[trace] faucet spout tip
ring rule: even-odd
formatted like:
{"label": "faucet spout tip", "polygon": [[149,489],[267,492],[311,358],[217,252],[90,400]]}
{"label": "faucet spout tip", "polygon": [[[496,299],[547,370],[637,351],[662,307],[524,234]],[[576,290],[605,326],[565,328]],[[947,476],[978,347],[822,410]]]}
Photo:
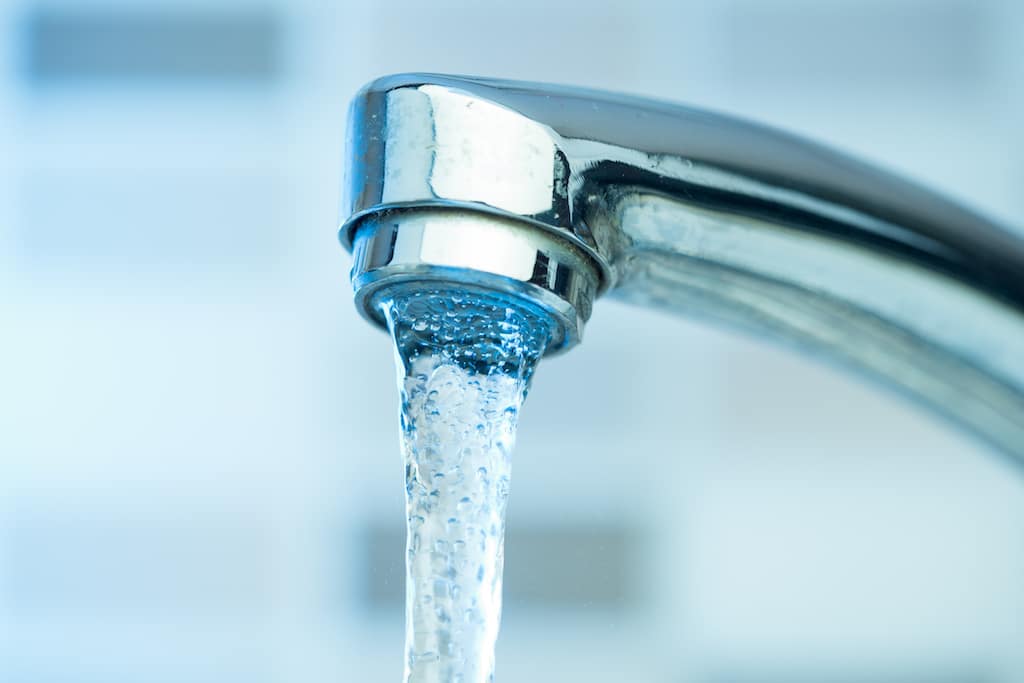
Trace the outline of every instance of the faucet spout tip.
{"label": "faucet spout tip", "polygon": [[386,324],[379,304],[394,288],[453,286],[509,296],[516,304],[531,307],[550,321],[551,335],[547,355],[563,352],[581,341],[584,325],[589,318],[599,282],[598,271],[587,255],[570,242],[526,222],[464,209],[421,207],[391,210],[363,217],[352,230],[354,261],[351,275],[357,308],[364,317],[382,327]]}

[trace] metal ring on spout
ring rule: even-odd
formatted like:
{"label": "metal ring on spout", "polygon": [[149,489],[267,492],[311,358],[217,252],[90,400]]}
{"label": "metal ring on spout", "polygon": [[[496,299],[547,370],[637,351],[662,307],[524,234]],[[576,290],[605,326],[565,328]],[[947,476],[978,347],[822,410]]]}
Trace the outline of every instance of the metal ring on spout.
{"label": "metal ring on spout", "polygon": [[598,269],[589,256],[568,241],[524,222],[487,214],[440,208],[421,208],[384,211],[363,217],[354,230],[354,261],[351,276],[357,308],[364,317],[382,327],[385,323],[379,305],[382,292],[396,286],[419,286],[440,282],[479,287],[519,297],[549,315],[552,321],[552,340],[548,347],[548,354],[562,352],[580,342],[585,322],[589,319],[599,283]]}

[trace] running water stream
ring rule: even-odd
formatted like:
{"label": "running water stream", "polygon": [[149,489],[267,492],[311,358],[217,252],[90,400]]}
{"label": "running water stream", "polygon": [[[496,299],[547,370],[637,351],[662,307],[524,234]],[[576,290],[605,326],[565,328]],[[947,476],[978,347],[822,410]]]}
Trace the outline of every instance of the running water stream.
{"label": "running water stream", "polygon": [[402,287],[381,303],[395,343],[401,402],[401,442],[405,461],[407,516],[406,628],[405,683],[483,683],[494,679],[494,654],[500,619],[505,518],[511,470],[511,455],[520,410],[535,367],[550,338],[546,317],[508,296],[463,287],[412,291]]}

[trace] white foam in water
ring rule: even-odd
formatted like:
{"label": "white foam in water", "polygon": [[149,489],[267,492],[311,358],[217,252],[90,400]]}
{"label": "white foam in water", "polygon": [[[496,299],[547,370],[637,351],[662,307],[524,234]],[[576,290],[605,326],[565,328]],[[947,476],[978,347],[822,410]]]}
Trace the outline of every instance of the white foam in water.
{"label": "white foam in water", "polygon": [[511,466],[510,456],[520,395],[516,380],[503,375],[473,375],[454,364],[442,362],[435,356],[421,356],[412,363],[413,376],[405,378],[405,414],[408,426],[403,438],[407,469],[409,537],[408,541],[407,632],[408,682],[486,681],[492,676],[494,647],[500,618],[504,521]]}
{"label": "white foam in water", "polygon": [[494,652],[500,619],[505,515],[511,471],[511,455],[519,413],[534,366],[547,341],[547,330],[533,314],[489,298],[454,299],[428,292],[409,299],[392,301],[385,307],[398,349],[402,406],[402,444],[406,468],[407,515],[406,640],[405,680],[409,683],[481,683],[494,680]]}

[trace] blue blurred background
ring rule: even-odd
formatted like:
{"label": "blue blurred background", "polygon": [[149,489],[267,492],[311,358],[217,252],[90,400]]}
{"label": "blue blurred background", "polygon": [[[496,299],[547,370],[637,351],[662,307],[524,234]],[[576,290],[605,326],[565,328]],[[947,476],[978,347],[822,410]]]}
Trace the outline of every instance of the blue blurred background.
{"label": "blue blurred background", "polygon": [[[21,2],[0,3],[0,681],[7,683],[245,683],[400,680],[403,503],[391,352],[386,337],[356,317],[347,280],[349,260],[335,240],[346,102],[363,82],[391,71],[440,71],[571,83],[646,94],[730,112],[810,135],[930,184],[1013,226],[1024,222],[1024,4],[1011,0],[778,0],[482,3],[471,0],[361,2]],[[750,339],[602,301],[580,349],[542,365],[522,421],[509,523],[505,618],[497,665],[501,681],[648,681],[714,683],[1000,683],[1024,680],[1024,477],[977,445],[876,389]]]}

